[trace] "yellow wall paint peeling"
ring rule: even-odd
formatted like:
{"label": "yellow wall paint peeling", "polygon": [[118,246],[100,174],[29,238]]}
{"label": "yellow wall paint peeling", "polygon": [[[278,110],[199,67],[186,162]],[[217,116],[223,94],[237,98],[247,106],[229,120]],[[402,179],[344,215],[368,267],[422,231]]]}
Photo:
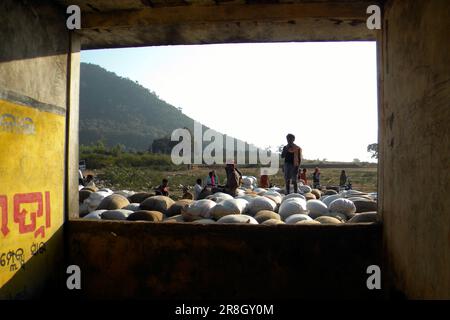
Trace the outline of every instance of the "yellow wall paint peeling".
{"label": "yellow wall paint peeling", "polygon": [[[64,161],[65,117],[63,116],[16,104],[0,99],[0,296],[13,296],[21,292],[25,295],[27,290],[31,290],[34,283],[52,268],[52,258],[56,253],[56,247],[48,245],[50,240],[62,226],[64,218],[63,212],[64,186]],[[31,259],[35,260],[32,264],[28,263]],[[9,288],[14,281],[13,289]]]}

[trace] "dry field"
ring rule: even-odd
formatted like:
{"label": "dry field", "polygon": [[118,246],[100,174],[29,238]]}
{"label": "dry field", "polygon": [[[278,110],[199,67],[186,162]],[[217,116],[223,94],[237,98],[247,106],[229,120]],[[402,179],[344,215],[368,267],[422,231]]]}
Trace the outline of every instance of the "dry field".
{"label": "dry field", "polygon": [[[115,190],[152,191],[161,181],[165,177],[169,179],[169,185],[172,195],[177,199],[181,194],[181,185],[193,186],[197,178],[204,179],[212,168],[205,167],[196,167],[189,170],[184,168],[176,171],[167,171],[144,168],[128,167],[111,167],[98,170],[90,170],[86,173],[94,174],[98,186],[111,188]],[[377,192],[377,167],[366,167],[364,168],[345,168],[347,175],[350,179],[354,189],[366,192]],[[339,185],[339,178],[342,168],[321,168],[321,186]],[[283,174],[281,169],[278,174],[270,177],[271,183],[280,187],[284,187]],[[259,169],[255,168],[243,168],[239,170],[245,175],[252,175],[259,178]],[[219,176],[220,184],[224,183],[225,175],[225,170],[220,167],[216,167],[216,172]],[[308,183],[312,183],[312,169],[308,169],[307,175],[309,180]]]}

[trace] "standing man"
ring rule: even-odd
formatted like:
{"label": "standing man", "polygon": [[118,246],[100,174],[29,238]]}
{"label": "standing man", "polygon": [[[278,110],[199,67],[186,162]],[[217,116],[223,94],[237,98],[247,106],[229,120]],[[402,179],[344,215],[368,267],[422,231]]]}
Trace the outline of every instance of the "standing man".
{"label": "standing man", "polygon": [[314,172],[313,173],[313,188],[316,189],[320,189],[320,169],[317,167],[316,167]]}
{"label": "standing man", "polygon": [[301,163],[302,155],[302,149],[294,143],[296,137],[292,134],[288,134],[286,137],[287,141],[287,145],[283,148],[282,152],[281,157],[285,159],[284,166],[284,175],[286,186],[286,194],[290,194],[290,185],[291,179],[294,186],[294,193],[298,193],[298,183],[297,185],[299,167]]}
{"label": "standing man", "polygon": [[342,170],[341,173],[340,177],[340,181],[339,186],[345,188],[347,184],[347,176],[345,170]]}

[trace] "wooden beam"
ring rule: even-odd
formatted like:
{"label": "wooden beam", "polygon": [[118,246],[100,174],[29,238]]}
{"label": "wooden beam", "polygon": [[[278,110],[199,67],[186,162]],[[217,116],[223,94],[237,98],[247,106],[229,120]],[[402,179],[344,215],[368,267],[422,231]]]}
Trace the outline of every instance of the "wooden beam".
{"label": "wooden beam", "polygon": [[245,21],[265,22],[290,20],[306,18],[331,19],[365,19],[369,16],[366,12],[367,7],[374,2],[359,2],[357,3],[317,3],[283,4],[224,5],[212,6],[191,6],[169,7],[147,8],[137,10],[115,11],[102,13],[94,12],[89,12],[82,15],[82,29],[104,29],[142,27],[154,25],[178,25],[196,23],[215,23]]}

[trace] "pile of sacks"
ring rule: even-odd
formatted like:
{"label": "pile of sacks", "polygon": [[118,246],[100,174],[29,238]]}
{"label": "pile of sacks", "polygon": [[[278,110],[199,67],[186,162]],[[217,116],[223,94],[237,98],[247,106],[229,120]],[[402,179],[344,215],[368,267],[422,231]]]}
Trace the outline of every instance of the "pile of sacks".
{"label": "pile of sacks", "polygon": [[[299,193],[284,195],[282,190],[278,188],[265,189],[256,187],[256,180],[248,179],[246,185],[240,188],[236,197],[220,192],[208,196],[201,200],[192,200],[184,199],[176,201],[166,196],[157,196],[143,192],[136,193],[128,190],[114,191],[109,189],[89,190],[85,188],[80,191],[80,216],[84,219],[123,220],[136,221],[149,221],[166,223],[183,222],[202,224],[227,223],[272,225],[279,224],[332,224],[378,222],[376,193],[369,194],[355,190],[343,191],[339,193],[333,190],[322,191],[305,186],[299,186]],[[251,182],[251,188],[246,187]]]}
{"label": "pile of sacks", "polygon": [[242,176],[242,187],[246,189],[253,189],[257,187],[257,178],[253,176]]}

